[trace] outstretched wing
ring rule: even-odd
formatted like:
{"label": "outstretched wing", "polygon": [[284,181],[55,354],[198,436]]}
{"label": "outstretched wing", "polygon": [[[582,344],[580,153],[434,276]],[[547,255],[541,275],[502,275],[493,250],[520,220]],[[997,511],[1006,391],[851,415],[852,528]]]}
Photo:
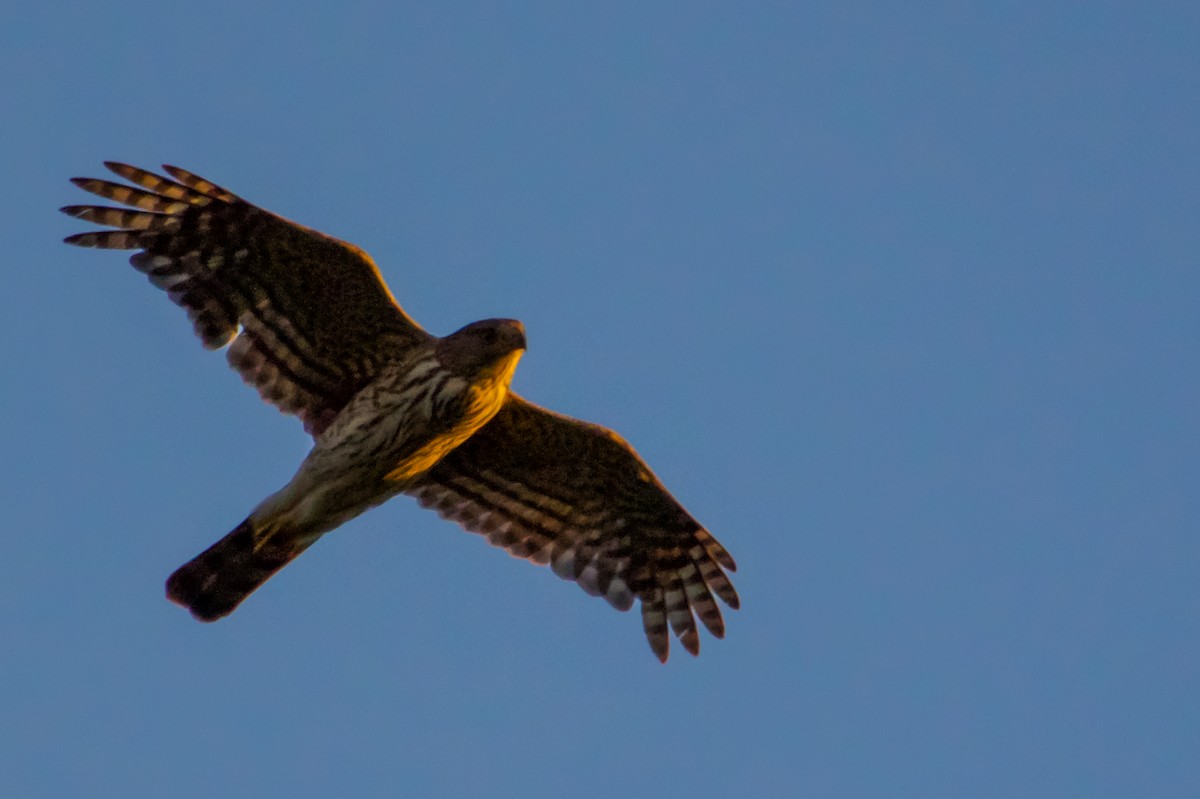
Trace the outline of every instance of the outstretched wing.
{"label": "outstretched wing", "polygon": [[382,363],[430,337],[398,307],[369,256],[357,247],[274,215],[183,169],[163,166],[173,179],[120,163],[106,162],[105,166],[137,187],[91,178],[74,178],[76,186],[129,208],[82,205],[61,208],[68,215],[117,229],[76,234],[64,241],[82,247],[139,250],[129,260],[176,303],[186,309],[203,344],[212,350],[233,342],[227,352],[228,361],[261,396],[284,412],[298,415],[314,438],[327,426],[350,398],[370,380]]}
{"label": "outstretched wing", "polygon": [[699,654],[696,616],[715,637],[723,637],[725,627],[714,594],[736,610],[739,599],[724,570],[735,571],[735,563],[726,550],[673,498],[629,445],[608,429],[551,412],[511,394],[496,417],[430,471],[421,483],[408,490],[424,506],[476,533],[515,556],[550,566],[561,578],[577,581],[588,593],[604,596],[617,610],[629,610],[635,597],[641,600],[643,623],[652,650],[664,663],[669,653],[668,624],[688,652]]}

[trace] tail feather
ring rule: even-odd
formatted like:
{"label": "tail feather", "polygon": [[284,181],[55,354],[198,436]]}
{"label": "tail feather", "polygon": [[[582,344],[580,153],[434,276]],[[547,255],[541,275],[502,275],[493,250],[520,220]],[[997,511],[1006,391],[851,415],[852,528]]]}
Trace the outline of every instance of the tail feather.
{"label": "tail feather", "polygon": [[277,535],[263,542],[256,542],[253,526],[248,518],[222,539],[172,574],[166,585],[167,599],[189,610],[197,620],[211,622],[230,614],[243,600],[308,547],[308,543]]}

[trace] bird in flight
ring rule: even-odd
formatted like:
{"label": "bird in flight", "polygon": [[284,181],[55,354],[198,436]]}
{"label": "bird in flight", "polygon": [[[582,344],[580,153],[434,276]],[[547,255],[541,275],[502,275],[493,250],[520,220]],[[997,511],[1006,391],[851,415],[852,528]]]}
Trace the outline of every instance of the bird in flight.
{"label": "bird in flight", "polygon": [[166,582],[167,597],[204,622],[227,616],[251,593],[326,533],[397,494],[406,494],[514,556],[542,564],[623,612],[639,600],[645,634],[656,657],[667,661],[670,629],[691,655],[700,652],[696,618],[718,639],[725,631],[716,597],[735,610],[740,602],[727,574],[737,567],[725,548],[676,501],[631,447],[612,430],[543,409],[508,390],[513,372],[527,344],[521,322],[504,318],[474,322],[444,338],[431,335],[413,321],[396,302],[371,258],[360,248],[277,216],[186,170],[164,164],[166,176],[112,161],[104,165],[131,185],[93,178],[73,178],[75,186],[125,207],[74,205],[61,208],[65,214],[112,229],[74,234],[65,243],[82,247],[136,251],[129,262],[186,311],[206,349],[226,348],[227,361],[266,401],[299,418],[315,443],[290,482],[260,503],[234,530],[174,573]]}

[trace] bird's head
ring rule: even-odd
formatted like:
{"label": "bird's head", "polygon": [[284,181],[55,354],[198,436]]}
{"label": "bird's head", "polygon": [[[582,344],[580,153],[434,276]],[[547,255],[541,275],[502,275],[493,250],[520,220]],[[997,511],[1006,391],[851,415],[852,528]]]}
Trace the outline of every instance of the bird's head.
{"label": "bird's head", "polygon": [[521,322],[510,319],[490,319],[472,323],[440,340],[438,344],[438,358],[447,369],[473,382],[484,380],[499,380],[506,386],[511,379],[518,360],[526,348],[525,332]]}

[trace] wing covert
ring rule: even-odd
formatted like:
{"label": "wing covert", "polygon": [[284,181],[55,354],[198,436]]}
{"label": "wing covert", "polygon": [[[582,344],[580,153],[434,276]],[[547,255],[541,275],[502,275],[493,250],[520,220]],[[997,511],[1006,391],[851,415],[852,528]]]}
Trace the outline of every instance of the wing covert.
{"label": "wing covert", "polygon": [[724,623],[714,595],[736,610],[739,599],[726,573],[737,568],[731,556],[666,490],[633,449],[611,430],[548,411],[511,394],[497,417],[433,468],[421,483],[408,490],[420,503],[518,557],[549,565],[560,577],[578,582],[588,593],[605,597],[618,610],[629,610],[635,598],[641,600],[644,630],[653,652],[664,662],[669,652],[668,627],[694,656],[700,650],[695,617],[716,637],[724,637]]}
{"label": "wing covert", "polygon": [[317,437],[351,397],[369,381],[383,362],[429,337],[396,303],[371,259],[362,249],[285,219],[249,203],[225,189],[178,167],[163,166],[170,178],[124,164],[106,161],[104,165],[134,186],[90,178],[72,179],[79,188],[129,207],[125,208],[85,205],[63,207],[66,214],[115,229],[77,234],[64,240],[75,246],[138,250],[129,261],[187,312],[202,343],[212,350],[231,344],[226,355],[232,367],[267,400],[284,412],[298,415],[308,431]]}

